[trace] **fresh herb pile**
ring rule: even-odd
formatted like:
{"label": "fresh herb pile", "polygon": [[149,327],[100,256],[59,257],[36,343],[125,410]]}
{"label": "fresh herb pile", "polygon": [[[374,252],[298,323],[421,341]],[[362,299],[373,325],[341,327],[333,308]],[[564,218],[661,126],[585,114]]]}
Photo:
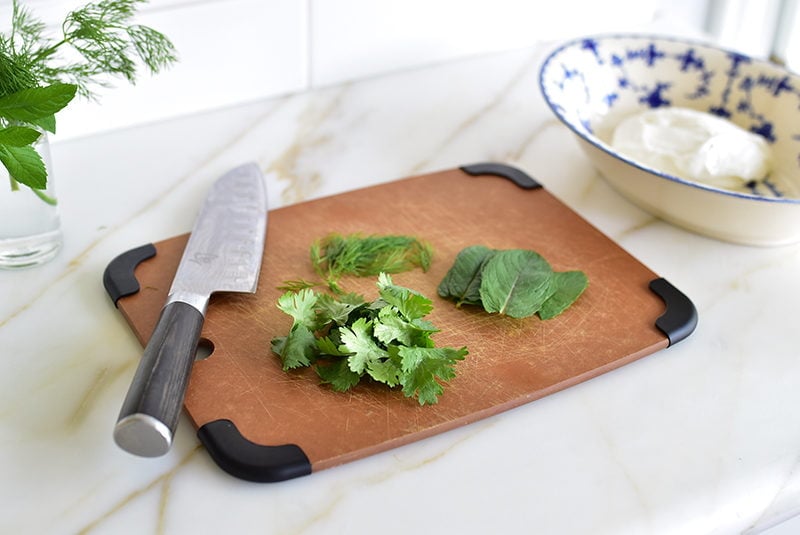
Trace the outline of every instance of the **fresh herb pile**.
{"label": "fresh herb pile", "polygon": [[[418,239],[404,236],[371,236],[331,234],[311,245],[311,259],[315,270],[337,296],[313,291],[314,282],[290,281],[290,290],[279,298],[277,307],[294,319],[289,334],[272,339],[272,350],[280,358],[284,371],[312,366],[321,380],[337,391],[348,391],[365,377],[392,387],[400,386],[407,397],[416,397],[420,404],[435,404],[443,391],[442,383],[455,377],[455,364],[468,354],[467,348],[436,348],[431,336],[439,330],[424,318],[433,308],[432,301],[414,290],[393,284],[388,271],[405,271],[418,266],[427,271],[432,257],[430,246]],[[438,287],[439,296],[456,301],[456,305],[480,305],[488,312],[524,319],[537,313],[541,319],[550,319],[560,314],[579,298],[588,285],[588,279],[582,271],[555,272],[544,258],[534,251],[518,249],[494,250],[479,244],[462,250]],[[344,274],[363,276],[378,274],[378,298],[370,303],[357,294],[342,292],[337,280]]]}
{"label": "fresh herb pile", "polygon": [[394,284],[388,274],[380,272],[377,283],[379,298],[369,303],[356,294],[345,294],[335,297],[306,288],[296,292],[287,292],[278,299],[278,307],[294,319],[289,335],[272,339],[272,349],[281,359],[284,370],[313,366],[320,379],[337,391],[346,391],[355,386],[365,376],[391,387],[400,386],[407,397],[415,397],[421,405],[436,403],[443,390],[441,383],[455,377],[454,365],[468,354],[467,348],[436,348],[431,336],[439,330],[424,318],[433,308],[430,300],[417,292]]}
{"label": "fresh herb pile", "polygon": [[579,298],[588,285],[588,277],[581,271],[554,272],[548,262],[536,252],[522,249],[494,250],[482,245],[475,245],[463,249],[457,256],[454,263],[438,287],[438,292],[441,297],[454,300],[457,306],[466,305],[481,305],[487,312],[523,318],[538,314],[543,321],[558,316]]}
{"label": "fresh herb pile", "polygon": [[[399,235],[374,235],[364,236],[357,233],[344,236],[334,232],[312,243],[310,249],[310,257],[313,268],[317,274],[331,290],[337,293],[345,293],[338,282],[343,275],[363,276],[375,276],[381,273],[399,273],[419,267],[425,272],[429,269],[433,253],[431,246],[426,242],[415,237]],[[281,289],[297,291],[301,289],[315,287],[316,283],[303,280],[285,281]]]}
{"label": "fresh herb pile", "polygon": [[121,77],[131,83],[135,82],[138,66],[141,62],[154,74],[176,61],[175,48],[165,36],[149,27],[130,23],[139,5],[147,0],[101,0],[70,12],[62,23],[60,39],[51,39],[45,35],[46,25],[35,17],[16,0],[12,0],[11,29],[9,33],[0,33],[0,160],[9,172],[12,190],[17,190],[21,184],[30,188],[44,201],[54,204],[55,200],[44,194],[47,183],[46,166],[34,146],[43,131],[56,133],[55,114],[63,109],[77,94],[86,97],[94,97],[93,86],[106,87],[111,77]]}

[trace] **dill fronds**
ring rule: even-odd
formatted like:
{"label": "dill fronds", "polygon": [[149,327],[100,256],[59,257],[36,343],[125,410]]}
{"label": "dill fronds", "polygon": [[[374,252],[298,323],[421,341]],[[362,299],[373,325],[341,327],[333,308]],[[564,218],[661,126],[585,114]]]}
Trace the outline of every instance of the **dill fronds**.
{"label": "dill fronds", "polygon": [[[58,42],[44,35],[45,25],[19,4],[18,0],[12,0],[12,34],[0,41],[0,55],[16,59],[18,64],[11,81],[26,81],[18,89],[57,82],[72,83],[78,86],[78,94],[90,98],[94,97],[94,87],[106,87],[108,76],[120,77],[131,83],[135,83],[139,68],[142,64],[152,73],[158,73],[176,61],[177,55],[174,47],[167,37],[152,28],[131,23],[138,7],[148,0],[103,0],[88,4],[67,14],[61,26],[62,36]],[[66,61],[61,54],[64,46],[77,53],[76,60]],[[2,94],[7,94],[5,87]]]}
{"label": "dill fronds", "polygon": [[283,291],[298,292],[305,289],[310,289],[320,285],[318,283],[301,279],[294,279],[285,281],[280,285],[276,288]]}
{"label": "dill fronds", "polygon": [[337,293],[341,292],[338,281],[342,275],[373,276],[382,273],[397,273],[407,271],[418,267],[425,271],[429,268],[433,253],[432,247],[427,242],[411,236],[389,235],[376,235],[364,236],[358,233],[345,236],[333,233],[314,242],[310,249],[311,262],[318,275],[323,278],[330,288]]}

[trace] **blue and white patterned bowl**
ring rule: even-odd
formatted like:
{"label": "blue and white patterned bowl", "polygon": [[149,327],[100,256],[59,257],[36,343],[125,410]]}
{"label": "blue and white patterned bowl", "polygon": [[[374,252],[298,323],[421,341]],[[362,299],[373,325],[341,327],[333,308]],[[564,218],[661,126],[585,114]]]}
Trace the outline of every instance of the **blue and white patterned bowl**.
{"label": "blue and white patterned bowl", "polygon": [[[757,245],[781,245],[800,241],[800,76],[769,63],[716,47],[686,40],[640,35],[588,37],[565,43],[549,55],[540,71],[541,92],[552,110],[576,135],[581,146],[606,180],[620,193],[649,212],[687,229],[727,241]],[[771,147],[773,169],[768,179],[758,185],[751,184],[735,191],[708,186],[664,173],[631,160],[615,151],[610,143],[613,130],[620,121],[631,114],[666,106],[678,106],[715,114],[765,138]]]}

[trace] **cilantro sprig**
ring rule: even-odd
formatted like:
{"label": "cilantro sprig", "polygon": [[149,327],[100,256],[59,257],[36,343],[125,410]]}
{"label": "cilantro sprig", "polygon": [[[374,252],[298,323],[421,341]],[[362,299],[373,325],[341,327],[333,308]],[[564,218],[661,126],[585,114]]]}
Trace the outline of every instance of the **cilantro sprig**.
{"label": "cilantro sprig", "polygon": [[294,319],[288,335],[274,338],[271,349],[280,358],[284,370],[313,366],[321,381],[337,391],[348,391],[366,377],[391,387],[400,387],[405,396],[416,398],[421,405],[437,403],[443,392],[442,383],[455,377],[455,365],[468,354],[467,348],[436,347],[431,336],[439,330],[424,318],[433,308],[431,300],[411,289],[395,285],[388,274],[380,272],[377,283],[379,298],[371,302],[356,294],[343,294],[336,297],[307,288],[282,294],[276,306]]}

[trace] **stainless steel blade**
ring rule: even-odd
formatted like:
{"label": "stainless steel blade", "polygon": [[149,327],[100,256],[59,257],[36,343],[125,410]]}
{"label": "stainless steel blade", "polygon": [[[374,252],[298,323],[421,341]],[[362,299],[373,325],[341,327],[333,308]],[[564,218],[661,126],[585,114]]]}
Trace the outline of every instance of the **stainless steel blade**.
{"label": "stainless steel blade", "polygon": [[204,313],[210,296],[213,292],[255,292],[262,259],[265,236],[264,230],[267,222],[267,202],[265,184],[259,168],[254,162],[233,169],[217,180],[213,186],[197,218],[173,282],[167,302],[183,301]]}

